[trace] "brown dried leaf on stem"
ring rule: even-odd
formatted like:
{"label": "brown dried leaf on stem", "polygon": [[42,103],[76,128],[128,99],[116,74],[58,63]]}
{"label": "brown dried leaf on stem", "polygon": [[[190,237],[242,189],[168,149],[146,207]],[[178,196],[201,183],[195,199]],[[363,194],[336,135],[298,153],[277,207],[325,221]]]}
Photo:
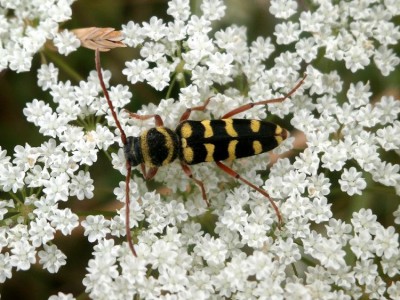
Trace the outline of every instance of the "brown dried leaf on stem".
{"label": "brown dried leaf on stem", "polygon": [[91,27],[87,28],[82,28],[71,30],[78,38],[81,42],[81,46],[94,50],[98,49],[102,52],[106,52],[114,48],[125,47],[127,46],[122,42],[123,38],[121,31],[118,31],[113,28],[106,28]]}

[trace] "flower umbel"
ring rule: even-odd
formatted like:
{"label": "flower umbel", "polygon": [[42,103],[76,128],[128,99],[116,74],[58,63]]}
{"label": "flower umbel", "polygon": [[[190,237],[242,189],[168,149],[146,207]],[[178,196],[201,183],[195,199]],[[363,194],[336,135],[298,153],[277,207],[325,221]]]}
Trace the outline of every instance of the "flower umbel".
{"label": "flower umbel", "polygon": [[[174,130],[187,108],[201,105],[212,95],[206,111],[193,113],[193,120],[213,120],[240,105],[284,96],[306,72],[307,80],[290,98],[281,103],[258,106],[239,114],[235,118],[268,119],[290,130],[291,136],[272,154],[264,154],[233,161],[231,167],[250,182],[265,189],[277,203],[285,223],[278,229],[274,211],[264,197],[247,186],[238,184],[211,164],[193,165],[193,176],[203,182],[212,207],[207,208],[197,187],[185,176],[178,161],[160,168],[150,189],[134,167],[130,181],[130,234],[135,242],[137,257],[132,256],[125,241],[126,209],[120,204],[126,202],[125,161],[120,135],[94,72],[78,82],[64,80],[63,70],[56,62],[43,64],[37,73],[37,85],[48,94],[41,99],[32,99],[22,112],[44,138],[37,147],[25,142],[8,151],[0,149],[0,233],[0,283],[12,280],[15,271],[26,271],[39,265],[49,273],[59,273],[70,260],[58,238],[74,239],[78,234],[88,240],[94,251],[81,278],[87,294],[91,299],[172,298],[306,298],[349,299],[353,298],[394,299],[399,296],[400,255],[399,242],[400,206],[392,202],[400,197],[400,180],[398,158],[400,146],[400,101],[387,90],[376,92],[383,79],[368,73],[368,82],[361,72],[377,73],[385,77],[395,76],[400,60],[395,48],[400,38],[399,27],[393,21],[400,13],[397,1],[316,1],[308,8],[293,1],[271,0],[268,9],[275,24],[273,35],[249,39],[248,27],[235,25],[227,26],[231,12],[227,2],[202,0],[195,15],[189,0],[169,0],[167,10],[168,18],[154,16],[140,24],[132,21],[121,25],[125,46],[138,48],[137,56],[126,61],[121,72],[134,87],[110,84],[111,72],[103,69],[104,81],[119,120],[127,136],[136,136],[155,125],[153,120],[134,120],[122,109],[130,103],[136,104],[141,86],[157,91],[158,104],[144,103],[135,113],[142,115],[159,114],[165,126]],[[71,0],[31,2],[3,0],[0,19],[2,42],[0,49],[0,67],[19,72],[30,71],[32,56],[39,51],[46,57],[43,48],[47,39],[53,40],[59,54],[66,55],[80,47],[78,37],[57,25],[72,17]],[[94,204],[105,189],[100,186],[105,177],[112,177],[114,186],[108,191],[107,200],[117,199],[117,208],[86,211],[79,205]],[[74,299],[64,290],[49,299]],[[110,157],[105,168],[102,164],[103,157]],[[348,210],[337,213],[341,206]]]}

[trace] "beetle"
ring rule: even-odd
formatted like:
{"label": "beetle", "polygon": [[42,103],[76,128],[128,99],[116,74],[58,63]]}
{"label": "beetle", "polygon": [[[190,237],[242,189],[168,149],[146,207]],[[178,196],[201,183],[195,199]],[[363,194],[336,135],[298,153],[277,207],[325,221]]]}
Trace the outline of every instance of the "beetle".
{"label": "beetle", "polygon": [[127,137],[119,121],[102,76],[99,50],[97,48],[95,56],[96,68],[101,87],[116,124],[121,134],[121,140],[124,146],[127,173],[126,178],[126,198],[125,203],[126,209],[125,224],[127,240],[130,249],[134,256],[137,256],[133,243],[130,231],[130,224],[129,220],[130,210],[129,185],[132,167],[140,165],[144,177],[147,181],[155,176],[159,167],[167,165],[178,158],[185,174],[193,180],[200,188],[204,200],[209,206],[203,182],[193,176],[190,165],[206,162],[214,162],[222,171],[246,184],[266,197],[274,209],[280,225],[283,221],[279,209],[267,192],[244,178],[221,161],[225,160],[230,161],[239,158],[251,156],[272,150],[288,137],[288,131],[278,125],[267,121],[240,119],[233,119],[232,116],[250,109],[255,106],[281,102],[293,95],[303,83],[307,75],[305,73],[301,80],[284,96],[252,103],[247,103],[232,110],[216,120],[204,120],[198,121],[188,120],[192,111],[204,111],[210,101],[211,97],[206,100],[203,105],[187,109],[183,114],[176,129],[172,130],[164,126],[162,118],[156,114],[144,115],[128,112],[130,117],[141,120],[155,119],[155,127],[146,130],[137,137]]}

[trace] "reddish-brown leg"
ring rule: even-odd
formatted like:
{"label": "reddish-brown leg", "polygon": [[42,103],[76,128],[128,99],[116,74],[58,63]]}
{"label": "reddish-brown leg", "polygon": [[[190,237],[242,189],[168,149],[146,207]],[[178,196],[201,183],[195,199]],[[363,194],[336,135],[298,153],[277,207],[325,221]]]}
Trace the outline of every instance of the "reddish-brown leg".
{"label": "reddish-brown leg", "polygon": [[218,167],[229,175],[241,181],[260,193],[266,197],[270,202],[273,207],[278,218],[279,223],[279,227],[282,223],[282,218],[279,209],[276,204],[266,191],[255,185],[243,178],[236,172],[229,167],[219,161],[216,162],[216,163]]}
{"label": "reddish-brown leg", "polygon": [[151,180],[156,174],[158,170],[158,168],[156,167],[150,167],[148,171],[147,172],[146,167],[144,163],[143,163],[139,166],[141,166],[142,173],[146,181],[147,180]]}
{"label": "reddish-brown leg", "polygon": [[126,236],[129,247],[134,256],[137,256],[133,243],[131,235],[130,226],[130,188],[129,186],[131,174],[131,167],[128,161],[127,160],[126,167],[127,171],[126,180],[126,200],[125,198],[126,206],[125,216],[126,222],[125,220],[126,232]]}
{"label": "reddish-brown leg", "polygon": [[190,178],[194,180],[201,190],[203,199],[206,203],[209,208],[210,205],[208,201],[204,186],[203,182],[201,180],[194,178],[191,170],[189,166],[186,164],[182,162],[181,161],[181,166],[185,174]]}
{"label": "reddish-brown leg", "polygon": [[282,102],[286,99],[288,98],[295,93],[298,88],[302,85],[304,81],[308,74],[304,74],[303,78],[297,83],[295,87],[284,96],[282,97],[271,99],[261,101],[252,103],[248,103],[246,104],[236,108],[222,116],[221,119],[228,118],[229,118],[235,115],[248,110],[255,106],[260,105],[264,105],[274,103],[278,103]]}
{"label": "reddish-brown leg", "polygon": [[203,105],[195,107],[189,108],[183,113],[181,117],[179,122],[182,122],[188,119],[189,118],[192,111],[204,111],[209,103],[212,97],[208,97],[210,98],[207,98]]}
{"label": "reddish-brown leg", "polygon": [[129,115],[132,118],[140,120],[147,120],[153,118],[154,118],[156,127],[164,126],[162,118],[157,114],[144,115],[140,115],[135,113],[130,112],[126,110],[126,111]]}
{"label": "reddish-brown leg", "polygon": [[[108,92],[105,85],[102,73],[101,68],[100,54],[98,49],[96,49],[95,56],[95,60],[96,68],[99,80],[102,90],[107,102],[110,109],[115,122],[121,134],[121,140],[124,145],[127,143],[126,135],[118,119],[113,105]],[[130,161],[126,161],[126,167],[127,173],[125,181],[126,183],[126,187],[125,194],[126,192],[125,207],[126,210],[125,215],[125,220],[126,218],[125,224],[126,236],[128,245],[132,253],[135,257],[137,256],[132,239],[131,235],[130,226],[130,188],[131,166],[129,162]]]}

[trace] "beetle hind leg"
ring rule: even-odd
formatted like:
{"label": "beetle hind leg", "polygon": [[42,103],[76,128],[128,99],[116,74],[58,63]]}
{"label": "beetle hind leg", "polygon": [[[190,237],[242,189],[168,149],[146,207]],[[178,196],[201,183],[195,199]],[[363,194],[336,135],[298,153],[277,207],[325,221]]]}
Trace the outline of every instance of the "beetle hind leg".
{"label": "beetle hind leg", "polygon": [[216,161],[217,166],[223,171],[229,175],[241,181],[260,193],[268,199],[276,213],[278,220],[278,224],[279,228],[283,223],[283,220],[280,211],[278,207],[274,201],[266,191],[255,185],[239,175],[239,174],[232,169],[226,165],[219,161]]}
{"label": "beetle hind leg", "polygon": [[208,207],[210,207],[210,204],[207,198],[207,197],[203,182],[200,180],[194,177],[190,168],[188,165],[182,162],[181,161],[181,166],[185,174],[195,182],[199,187],[202,193],[203,200],[205,201]]}

